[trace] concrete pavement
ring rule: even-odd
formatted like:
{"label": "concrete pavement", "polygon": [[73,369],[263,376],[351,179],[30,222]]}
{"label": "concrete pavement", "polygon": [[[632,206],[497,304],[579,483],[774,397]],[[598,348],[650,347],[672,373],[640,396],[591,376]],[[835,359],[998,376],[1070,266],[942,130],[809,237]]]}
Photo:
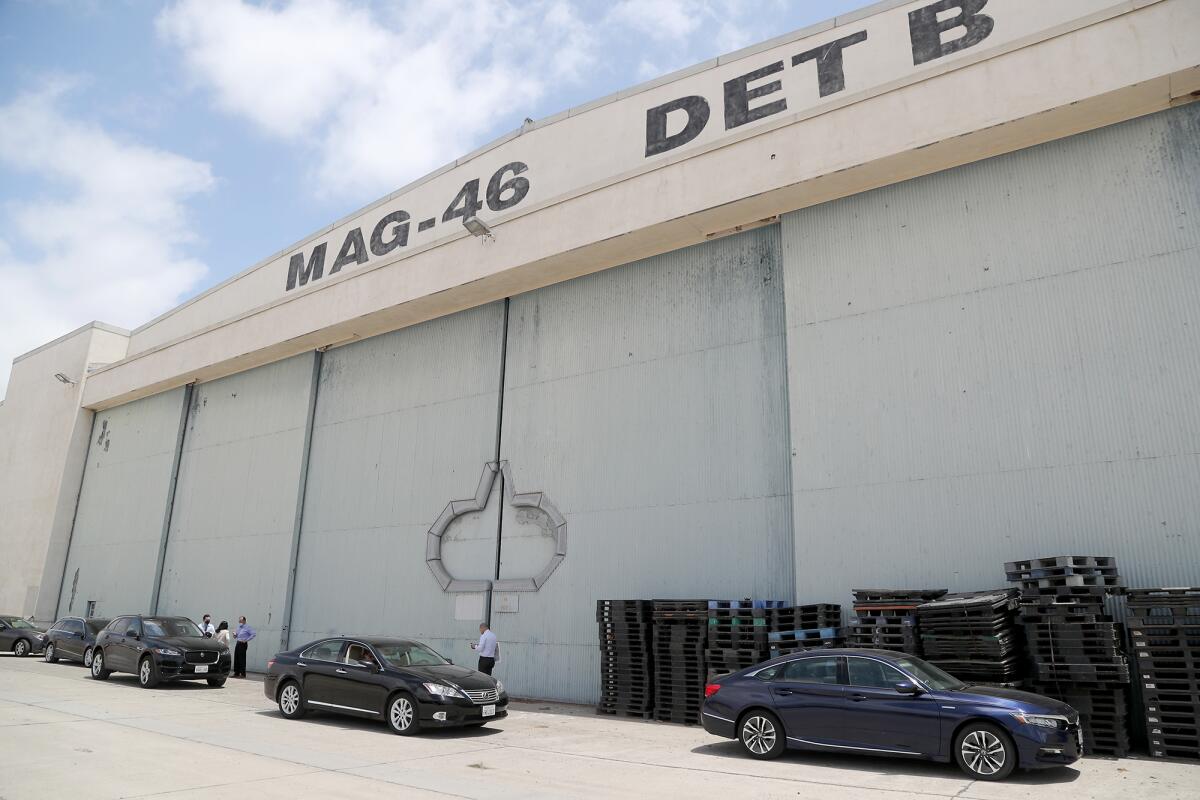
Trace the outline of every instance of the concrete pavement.
{"label": "concrete pavement", "polygon": [[1003,784],[972,783],[950,766],[838,755],[790,754],[775,762],[756,762],[742,756],[736,743],[716,739],[697,728],[594,715],[589,708],[543,703],[516,702],[508,718],[473,732],[443,731],[409,738],[393,736],[382,724],[323,715],[287,722],[263,695],[258,680],[231,681],[220,691],[189,683],[142,691],[132,676],[116,675],[107,682],[92,681],[81,665],[2,656],[0,662],[0,800],[39,798],[78,786],[90,800],[117,798],[318,798],[325,800],[371,797],[565,798],[582,797],[796,798],[800,800],[923,799],[1006,800],[1010,798],[1141,798],[1195,800],[1200,796],[1200,765],[1147,759],[1087,759],[1070,768],[1038,773],[1021,773]]}

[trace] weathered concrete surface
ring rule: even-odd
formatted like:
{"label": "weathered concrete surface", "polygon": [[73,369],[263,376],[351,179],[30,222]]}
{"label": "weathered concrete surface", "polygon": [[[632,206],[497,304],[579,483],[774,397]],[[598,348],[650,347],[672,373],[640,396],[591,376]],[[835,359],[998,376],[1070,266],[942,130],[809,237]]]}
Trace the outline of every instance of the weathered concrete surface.
{"label": "weathered concrete surface", "polygon": [[115,676],[106,683],[92,681],[81,666],[0,655],[0,751],[11,768],[0,771],[0,799],[13,800],[46,796],[46,787],[71,782],[93,800],[108,798],[322,798],[403,797],[407,798],[740,797],[833,800],[868,798],[965,798],[969,800],[1003,800],[1007,798],[1196,798],[1200,765],[1142,759],[1088,759],[1069,769],[1021,774],[1003,784],[971,783],[950,766],[865,758],[792,754],[776,762],[756,762],[742,756],[734,743],[717,739],[696,728],[595,716],[588,708],[521,702],[507,719],[475,732],[437,732],[415,738],[397,738],[377,723],[324,716],[289,723],[262,695],[258,681],[232,681],[223,689],[184,685],[149,691],[138,688],[132,676]]}

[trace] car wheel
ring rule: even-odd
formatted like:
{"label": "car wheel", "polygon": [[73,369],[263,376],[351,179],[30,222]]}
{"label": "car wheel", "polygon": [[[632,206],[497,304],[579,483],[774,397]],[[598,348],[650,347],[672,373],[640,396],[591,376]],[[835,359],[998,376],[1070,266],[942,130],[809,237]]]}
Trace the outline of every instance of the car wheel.
{"label": "car wheel", "polygon": [[111,676],[111,671],[104,668],[105,659],[104,654],[102,649],[95,649],[90,667],[92,677],[97,680],[106,680]]}
{"label": "car wheel", "polygon": [[278,696],[278,704],[282,715],[289,719],[298,719],[304,716],[305,712],[303,695],[299,684],[294,681],[287,681],[280,690]]}
{"label": "car wheel", "polygon": [[90,668],[92,664],[93,656],[93,649],[90,647],[85,650],[83,658],[83,662],[84,666]]}
{"label": "car wheel", "polygon": [[1016,750],[1008,736],[996,726],[986,723],[971,723],[964,727],[955,738],[954,747],[955,759],[962,770],[973,779],[994,781],[1003,779],[1009,776],[1016,766]]}
{"label": "car wheel", "polygon": [[59,660],[55,652],[55,647],[53,642],[46,644],[44,651],[44,661],[48,663],[55,663]]}
{"label": "car wheel", "polygon": [[416,702],[410,695],[402,693],[393,697],[388,706],[387,719],[389,725],[393,732],[402,735],[412,735],[419,731],[419,722]]}
{"label": "car wheel", "polygon": [[738,726],[738,737],[743,747],[750,756],[757,759],[773,759],[782,755],[786,747],[784,731],[779,719],[771,712],[755,709],[744,716]]}
{"label": "car wheel", "polygon": [[144,688],[150,689],[156,687],[159,682],[159,676],[157,667],[152,657],[146,655],[139,664],[138,673],[139,684]]}
{"label": "car wheel", "polygon": [[227,676],[223,676],[219,677],[207,678],[207,684],[211,687],[216,688],[220,688],[224,686],[227,680]]}
{"label": "car wheel", "polygon": [[16,657],[24,657],[30,653],[30,645],[28,641],[24,639],[18,639],[13,646],[12,651]]}

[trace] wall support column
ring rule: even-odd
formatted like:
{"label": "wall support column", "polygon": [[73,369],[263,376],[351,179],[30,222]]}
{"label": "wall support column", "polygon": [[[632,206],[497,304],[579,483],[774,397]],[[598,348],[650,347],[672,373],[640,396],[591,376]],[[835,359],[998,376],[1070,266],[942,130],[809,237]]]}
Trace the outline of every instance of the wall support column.
{"label": "wall support column", "polygon": [[[510,298],[504,298],[503,311],[496,426],[494,460],[497,466],[500,504],[497,514],[496,547],[494,580],[500,580],[501,554],[505,490],[505,475],[500,468],[502,457],[501,453],[507,348],[509,326]],[[492,603],[494,587],[489,586],[486,597],[485,619],[490,628],[492,620]]]}
{"label": "wall support column", "polygon": [[302,447],[301,466],[298,481],[296,505],[289,555],[289,563],[281,624],[281,635],[280,646],[282,650],[288,650],[294,603],[294,592],[307,483],[319,383],[324,354],[324,349],[314,351],[306,421]]}
{"label": "wall support column", "polygon": [[161,591],[167,548],[186,430],[194,392],[194,382],[184,386],[183,399],[172,464],[160,541],[158,549],[155,573],[149,607],[150,614],[157,614]]}

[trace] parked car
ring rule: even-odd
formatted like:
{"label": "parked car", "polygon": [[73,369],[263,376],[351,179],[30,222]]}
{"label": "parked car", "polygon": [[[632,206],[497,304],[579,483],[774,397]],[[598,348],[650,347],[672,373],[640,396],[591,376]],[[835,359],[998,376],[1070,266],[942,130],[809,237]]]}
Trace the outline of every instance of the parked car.
{"label": "parked car", "polygon": [[426,728],[477,726],[506,717],[508,698],[501,682],[483,673],[454,664],[423,643],[409,640],[366,637],[334,637],[313,642],[269,659],[264,691],[288,719],[297,719],[315,709],[386,721],[393,732],[405,736]]}
{"label": "parked car", "polygon": [[45,662],[54,663],[61,659],[67,659],[81,662],[87,667],[91,667],[93,648],[98,634],[111,620],[99,618],[65,617],[56,622],[47,632],[43,655]]}
{"label": "parked car", "polygon": [[22,617],[7,615],[0,615],[0,650],[10,650],[18,657],[23,657],[31,653],[42,651],[45,641],[45,634],[42,629]]}
{"label": "parked car", "polygon": [[886,650],[818,649],[781,657],[715,680],[706,686],[701,724],[710,733],[739,740],[748,756],[761,759],[778,757],[788,748],[916,758],[955,763],[974,780],[1002,780],[1017,767],[1031,769],[1071,764],[1081,756],[1082,738],[1078,713],[1067,704],[1029,692],[967,684],[919,658]]}
{"label": "parked car", "polygon": [[91,665],[91,676],[98,680],[106,680],[114,672],[127,672],[137,675],[140,686],[153,688],[163,681],[190,680],[206,680],[210,687],[224,686],[230,672],[231,660],[227,646],[211,638],[205,638],[197,625],[190,618],[130,615],[116,618],[97,635]]}

